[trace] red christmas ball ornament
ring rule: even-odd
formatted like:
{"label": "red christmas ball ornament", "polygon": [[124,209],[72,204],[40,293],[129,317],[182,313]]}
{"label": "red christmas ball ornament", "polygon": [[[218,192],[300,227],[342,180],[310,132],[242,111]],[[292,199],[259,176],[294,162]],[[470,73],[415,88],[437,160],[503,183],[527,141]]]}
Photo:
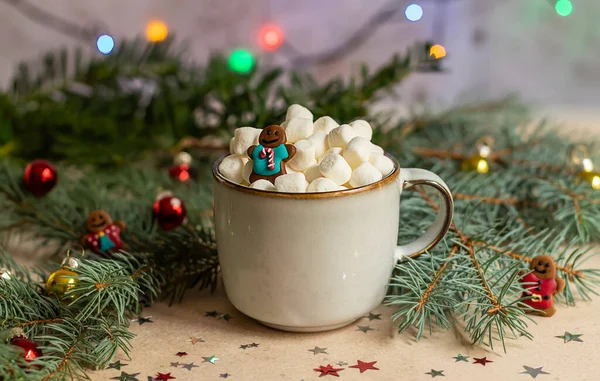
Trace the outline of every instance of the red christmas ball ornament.
{"label": "red christmas ball ornament", "polygon": [[13,345],[19,347],[24,350],[22,357],[29,362],[43,355],[41,350],[37,348],[38,346],[36,343],[22,336],[15,336],[9,341]]}
{"label": "red christmas ball ornament", "polygon": [[171,230],[183,224],[186,218],[186,210],[183,201],[172,195],[165,195],[156,200],[153,206],[153,213],[154,217],[161,229],[166,230]]}
{"label": "red christmas ball ornament", "polygon": [[193,177],[193,172],[191,168],[190,168],[188,164],[182,164],[178,165],[173,165],[169,167],[168,172],[169,176],[173,179],[181,182],[185,182],[190,181]]}
{"label": "red christmas ball ornament", "polygon": [[278,26],[274,24],[269,24],[262,27],[259,33],[259,40],[262,47],[266,50],[273,51],[280,47],[284,40],[284,35],[282,29]]}
{"label": "red christmas ball ornament", "polygon": [[56,168],[49,162],[44,160],[35,160],[27,165],[24,172],[23,181],[25,188],[36,197],[43,197],[53,189],[57,183],[58,177]]}

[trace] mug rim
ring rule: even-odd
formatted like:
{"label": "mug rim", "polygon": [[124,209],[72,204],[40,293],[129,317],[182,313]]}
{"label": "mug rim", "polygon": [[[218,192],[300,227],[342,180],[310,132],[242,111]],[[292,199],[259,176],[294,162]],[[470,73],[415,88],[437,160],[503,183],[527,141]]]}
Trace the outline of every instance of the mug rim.
{"label": "mug rim", "polygon": [[392,160],[394,164],[394,170],[385,177],[378,181],[364,186],[342,190],[322,192],[306,192],[298,193],[271,191],[256,189],[235,183],[227,179],[219,172],[218,168],[223,159],[232,154],[225,154],[218,158],[213,164],[212,174],[214,179],[220,183],[230,188],[238,190],[243,192],[265,197],[301,199],[330,198],[348,196],[380,188],[395,180],[399,175],[401,169],[399,163],[395,157],[384,151],[385,156]]}

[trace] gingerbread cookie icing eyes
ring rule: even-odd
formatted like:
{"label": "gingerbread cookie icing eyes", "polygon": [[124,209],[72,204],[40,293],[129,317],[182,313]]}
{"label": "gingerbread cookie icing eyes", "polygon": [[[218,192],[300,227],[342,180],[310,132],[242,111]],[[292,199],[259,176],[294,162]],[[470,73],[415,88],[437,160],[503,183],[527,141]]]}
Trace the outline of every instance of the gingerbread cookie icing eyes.
{"label": "gingerbread cookie icing eyes", "polygon": [[258,180],[263,179],[268,181],[274,184],[276,178],[287,173],[286,168],[286,162],[290,160],[295,154],[297,149],[292,145],[286,144],[287,140],[285,130],[281,127],[277,125],[270,125],[262,130],[258,139],[258,145],[253,145],[249,147],[247,153],[252,162],[252,171],[249,178],[251,184]]}

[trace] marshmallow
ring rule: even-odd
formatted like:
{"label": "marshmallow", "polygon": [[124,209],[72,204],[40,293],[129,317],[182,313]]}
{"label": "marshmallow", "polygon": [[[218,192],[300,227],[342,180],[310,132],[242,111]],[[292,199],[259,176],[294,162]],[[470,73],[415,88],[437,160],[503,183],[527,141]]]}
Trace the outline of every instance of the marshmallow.
{"label": "marshmallow", "polygon": [[275,179],[275,186],[277,191],[291,193],[300,193],[305,192],[309,184],[306,180],[304,174],[300,173],[293,173],[279,176]]}
{"label": "marshmallow", "polygon": [[313,114],[306,108],[302,106],[297,104],[294,104],[288,107],[285,120],[288,121],[294,118],[303,118],[310,119],[310,120],[312,124],[313,118]]}
{"label": "marshmallow", "polygon": [[373,144],[372,143],[371,152],[374,154],[379,154],[383,155],[384,154],[384,150],[380,146]]}
{"label": "marshmallow", "polygon": [[328,143],[330,147],[340,147],[344,148],[354,137],[358,136],[356,132],[350,125],[345,124],[331,130],[328,136]]}
{"label": "marshmallow", "polygon": [[333,154],[335,154],[342,155],[343,149],[342,147],[332,147],[326,151],[322,156],[321,154],[321,159],[328,155]]}
{"label": "marshmallow", "polygon": [[385,156],[381,154],[372,154],[368,161],[381,172],[383,176],[387,176],[392,172],[394,168],[394,164],[392,160]]}
{"label": "marshmallow", "polygon": [[343,156],[353,169],[357,167],[362,163],[368,161],[371,155],[372,146],[373,144],[367,139],[363,137],[357,136],[351,140],[343,150]]}
{"label": "marshmallow", "polygon": [[312,119],[300,118],[294,118],[287,121],[285,128],[286,135],[288,143],[294,143],[300,140],[306,139],[312,135],[314,130]]}
{"label": "marshmallow", "polygon": [[363,120],[357,120],[355,121],[350,123],[350,126],[352,126],[357,134],[357,135],[362,137],[368,140],[371,140],[373,132],[372,129],[371,125],[367,122]]}
{"label": "marshmallow", "polygon": [[234,137],[230,145],[230,153],[238,155],[247,156],[247,149],[252,145],[258,144],[258,140],[261,130],[253,127],[241,127],[234,130]]}
{"label": "marshmallow", "polygon": [[314,131],[324,132],[325,134],[329,134],[334,128],[339,127],[339,125],[335,120],[328,116],[325,116],[318,119],[314,122]]}
{"label": "marshmallow", "polygon": [[[342,187],[337,184],[333,181],[327,178],[319,177],[310,183],[307,189],[307,192],[321,192],[336,191],[341,189]],[[345,187],[342,188],[346,189]]]}
{"label": "marshmallow", "polygon": [[325,132],[319,131],[315,131],[311,136],[306,139],[310,141],[311,141],[315,149],[316,156],[319,157],[323,155],[325,151],[329,148],[327,141],[327,135]]}
{"label": "marshmallow", "polygon": [[245,182],[249,184],[250,182],[249,178],[253,170],[253,164],[254,164],[252,160],[247,160],[242,170],[242,178],[244,181]]}
{"label": "marshmallow", "polygon": [[299,171],[303,171],[312,165],[316,164],[316,158],[315,149],[311,141],[307,140],[300,140],[294,143],[294,145],[296,148],[296,152],[292,159],[286,164],[294,170]]}
{"label": "marshmallow", "polygon": [[320,173],[319,165],[315,164],[307,168],[304,173],[306,180],[310,183],[314,181],[316,179],[322,176],[321,171]]}
{"label": "marshmallow", "polygon": [[263,179],[259,179],[250,185],[250,188],[263,190],[270,191],[276,191],[276,187],[270,182],[267,180]]}
{"label": "marshmallow", "polygon": [[329,154],[323,158],[319,166],[322,175],[334,181],[337,185],[341,185],[349,181],[352,174],[352,169],[342,156],[338,154]]}
{"label": "marshmallow", "polygon": [[242,156],[238,155],[229,155],[223,159],[218,168],[220,173],[227,179],[237,184],[242,183],[242,170],[244,166]]}
{"label": "marshmallow", "polygon": [[382,173],[369,162],[365,162],[360,165],[352,172],[351,177],[349,182],[352,187],[358,187],[374,183],[382,179]]}

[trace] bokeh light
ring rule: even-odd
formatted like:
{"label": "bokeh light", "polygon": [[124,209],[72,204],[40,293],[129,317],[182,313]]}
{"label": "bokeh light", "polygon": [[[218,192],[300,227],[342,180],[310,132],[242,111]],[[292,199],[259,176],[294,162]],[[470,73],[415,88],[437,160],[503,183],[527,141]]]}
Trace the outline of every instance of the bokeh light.
{"label": "bokeh light", "polygon": [[445,57],[446,55],[446,51],[444,47],[441,45],[437,44],[432,46],[431,46],[429,55],[434,57],[435,59],[439,59]]}
{"label": "bokeh light", "polygon": [[559,16],[568,16],[572,13],[573,9],[573,6],[570,0],[559,0],[556,2],[555,9]]}
{"label": "bokeh light", "polygon": [[269,24],[262,27],[259,33],[259,41],[262,47],[267,50],[275,50],[283,43],[284,37],[283,32],[279,26],[273,24]]}
{"label": "bokeh light", "polygon": [[161,42],[165,40],[168,34],[168,29],[167,25],[163,22],[159,20],[152,20],[147,24],[146,29],[146,37],[148,41],[153,42]]}
{"label": "bokeh light", "polygon": [[417,4],[411,4],[407,6],[405,10],[405,14],[406,18],[410,21],[416,21],[420,20],[423,16],[423,10],[421,6]]}
{"label": "bokeh light", "polygon": [[228,61],[228,65],[231,70],[238,73],[245,74],[251,71],[254,66],[254,58],[251,52],[243,49],[237,49],[230,54]]}
{"label": "bokeh light", "polygon": [[113,37],[107,34],[102,34],[104,35],[99,36],[96,43],[98,51],[103,54],[106,55],[110,54],[113,50],[115,46],[115,43]]}

